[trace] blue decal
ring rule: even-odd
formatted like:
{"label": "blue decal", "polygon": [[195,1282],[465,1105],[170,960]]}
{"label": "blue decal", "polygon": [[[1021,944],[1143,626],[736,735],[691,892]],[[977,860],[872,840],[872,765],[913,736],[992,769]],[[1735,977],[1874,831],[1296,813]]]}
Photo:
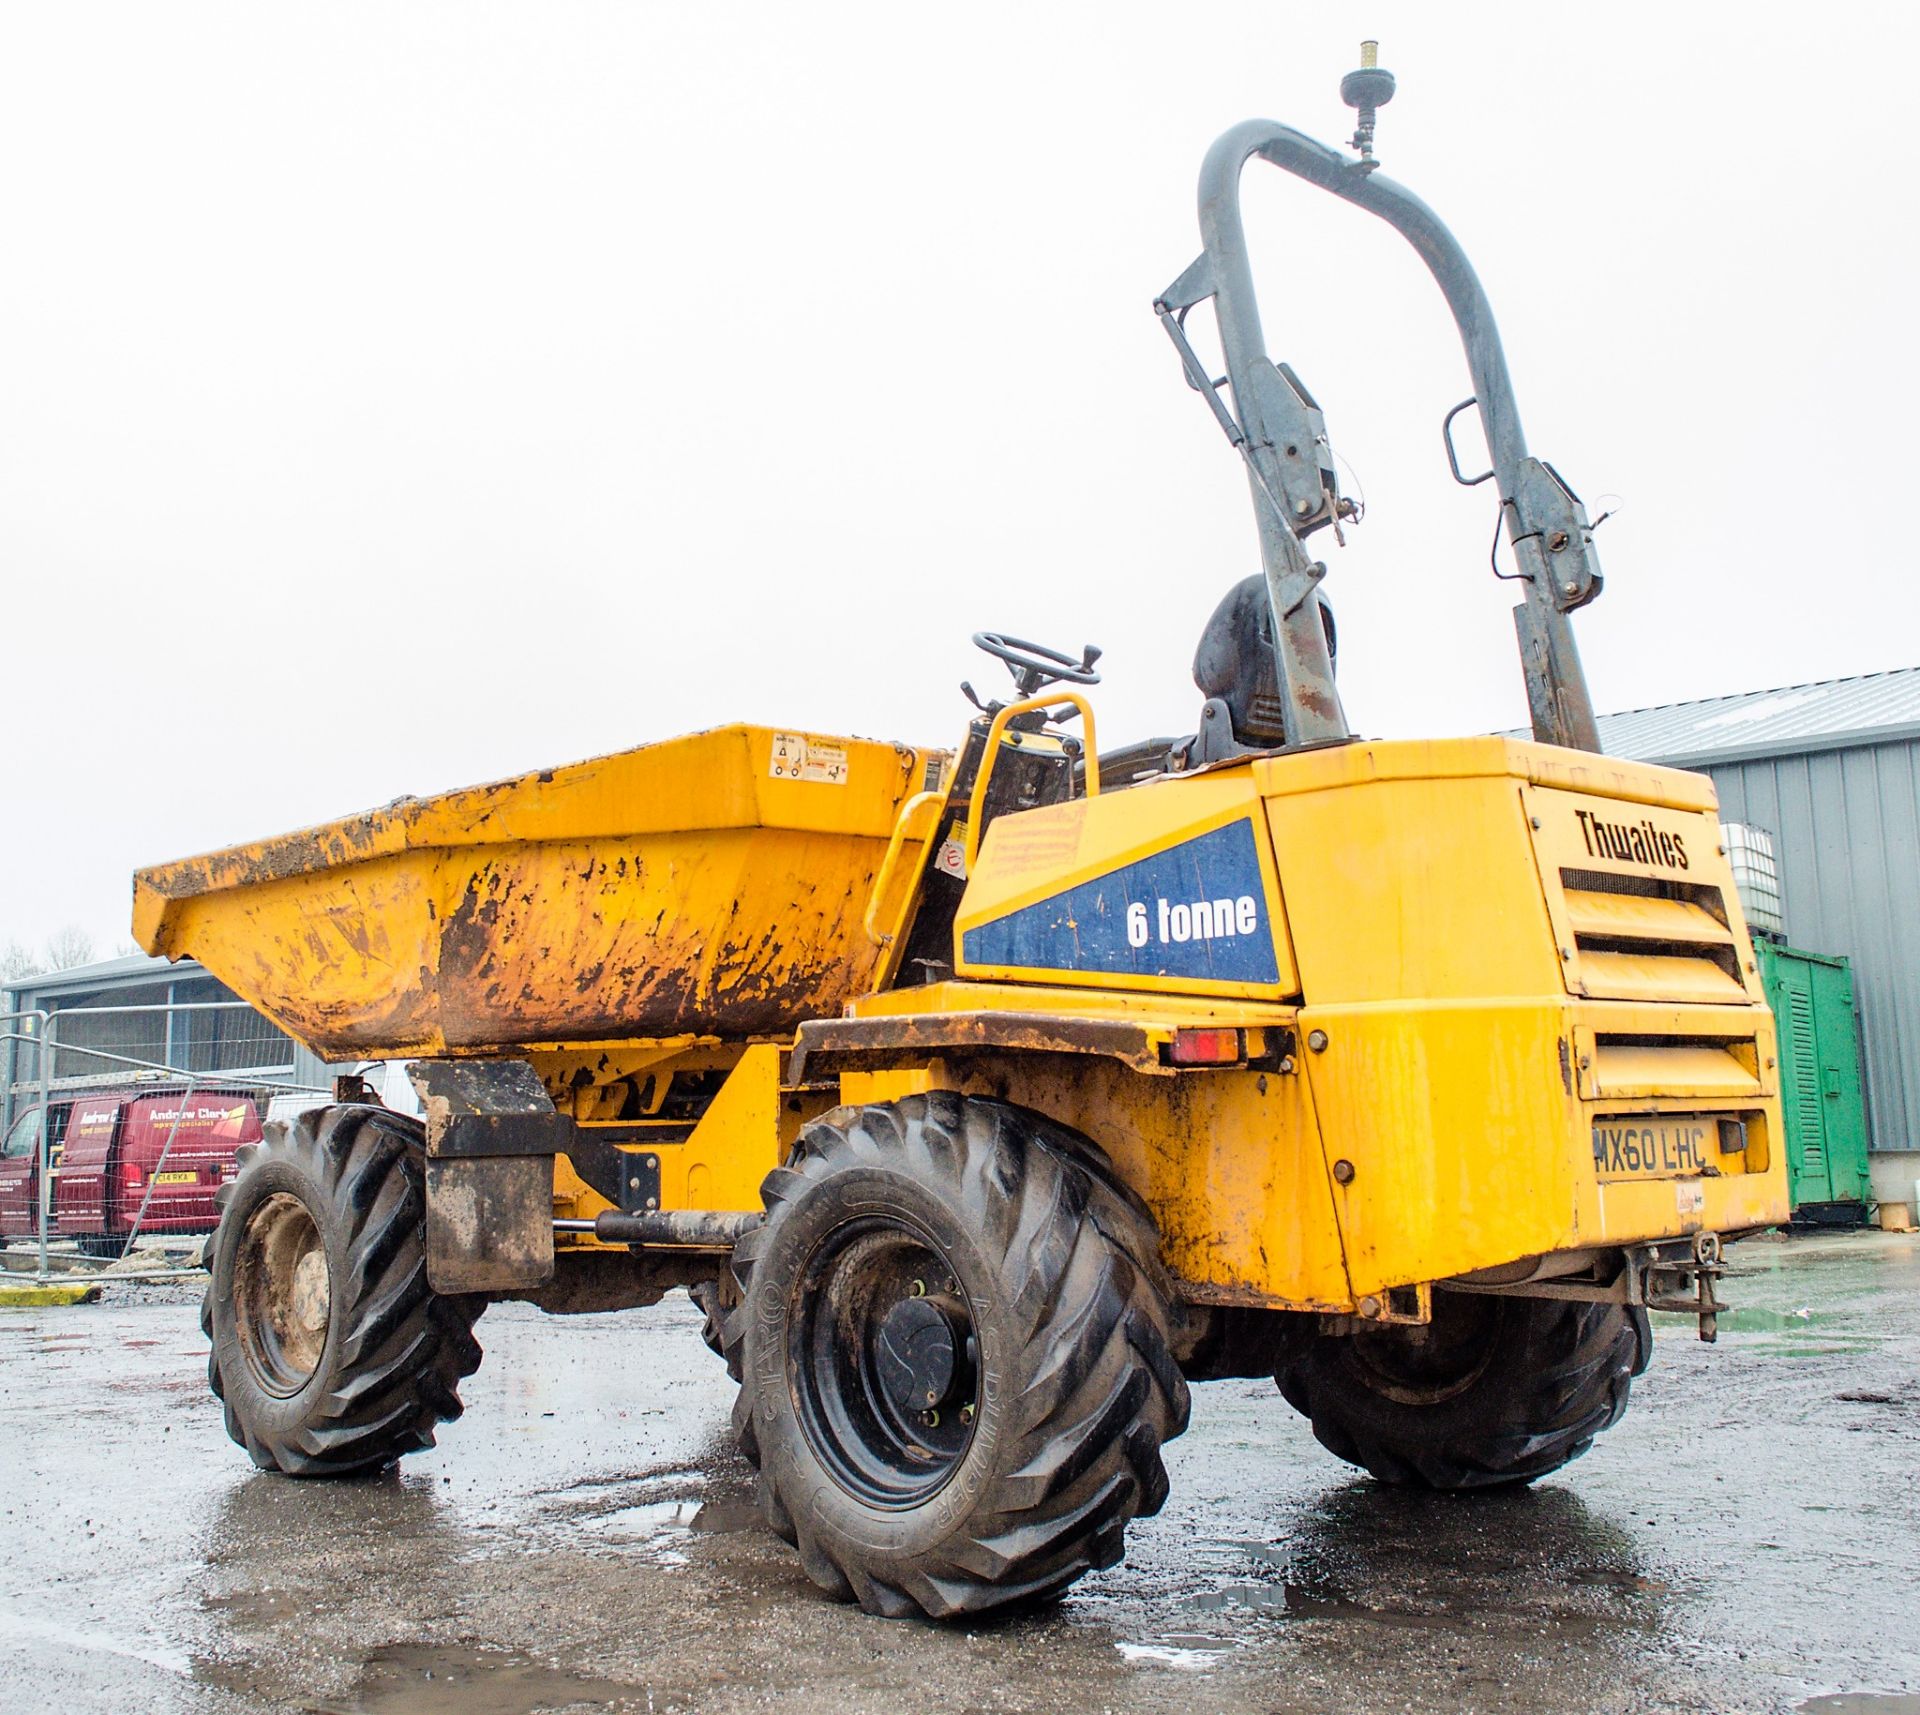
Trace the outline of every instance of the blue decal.
{"label": "blue decal", "polygon": [[1242,819],[964,932],[963,959],[968,966],[1077,971],[1255,984],[1278,982],[1279,977],[1253,828]]}

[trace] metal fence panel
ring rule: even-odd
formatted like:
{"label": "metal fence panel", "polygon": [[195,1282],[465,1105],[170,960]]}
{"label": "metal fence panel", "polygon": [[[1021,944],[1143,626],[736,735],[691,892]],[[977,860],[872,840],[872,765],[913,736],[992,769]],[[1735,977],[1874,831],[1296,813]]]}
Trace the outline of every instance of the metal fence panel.
{"label": "metal fence panel", "polygon": [[[6,1049],[5,1128],[0,1137],[0,1241],[10,1249],[17,1238],[30,1241],[36,1277],[49,1280],[57,1261],[62,1272],[114,1263],[159,1224],[189,1241],[208,1230],[210,1219],[196,1208],[185,1215],[155,1214],[156,1192],[164,1204],[180,1200],[188,1147],[181,1136],[230,1119],[245,1128],[246,1106],[208,1108],[203,1098],[243,1095],[263,1122],[275,1096],[328,1099],[329,1091],[269,1068],[292,1061],[291,1041],[242,1001],[175,1001],[171,1003],[50,1007],[0,1015],[0,1042]],[[111,1103],[114,1129],[101,1162],[99,1231],[64,1231],[59,1184],[71,1160],[68,1122],[77,1112],[82,1123]],[[129,1127],[136,1112],[150,1131],[165,1126],[153,1164],[125,1160],[132,1147]],[[180,1271],[162,1266],[131,1270],[115,1266],[119,1279],[160,1278]],[[138,1170],[140,1201],[123,1227],[116,1218]],[[195,1159],[194,1188],[203,1188],[204,1161]],[[200,1139],[196,1147],[218,1149],[221,1139]],[[143,1097],[172,1098],[140,1107]]]}

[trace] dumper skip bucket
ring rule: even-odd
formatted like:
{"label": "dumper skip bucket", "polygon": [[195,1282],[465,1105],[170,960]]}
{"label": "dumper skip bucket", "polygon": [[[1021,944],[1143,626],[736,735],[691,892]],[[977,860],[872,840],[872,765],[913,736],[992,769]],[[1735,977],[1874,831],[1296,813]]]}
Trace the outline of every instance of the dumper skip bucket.
{"label": "dumper skip bucket", "polygon": [[417,799],[308,830],[138,872],[134,886],[134,934],[151,953],[193,958],[325,1059],[391,1057],[641,1038],[785,1036],[806,1018],[835,1014],[870,982],[878,951],[861,931],[863,909],[901,801],[927,784],[944,755],[892,744],[732,726],[500,782]]}

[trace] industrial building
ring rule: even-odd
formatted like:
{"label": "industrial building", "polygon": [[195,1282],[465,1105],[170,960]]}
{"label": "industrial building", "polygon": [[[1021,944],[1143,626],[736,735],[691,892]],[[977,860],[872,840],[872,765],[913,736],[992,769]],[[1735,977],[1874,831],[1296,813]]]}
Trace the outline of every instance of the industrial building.
{"label": "industrial building", "polygon": [[1874,1194],[1883,1201],[1913,1202],[1920,1169],[1920,667],[1620,712],[1599,719],[1602,748],[1609,754],[1692,769],[1713,777],[1724,820],[1770,832],[1778,867],[1786,942],[1811,953],[1843,956],[1851,962],[1864,1068],[1868,1146]]}
{"label": "industrial building", "polygon": [[43,1071],[39,1051],[49,1029],[35,1014],[49,1015],[54,1051],[44,1070],[50,1082],[66,1087],[158,1077],[163,1066],[201,1076],[243,1077],[303,1088],[326,1088],[332,1074],[313,1054],[252,1008],[239,1005],[233,992],[191,959],[175,963],[138,954],[24,979],[0,993],[0,1011],[14,1016],[0,1028],[0,1121],[10,1124],[12,1116],[37,1098]]}

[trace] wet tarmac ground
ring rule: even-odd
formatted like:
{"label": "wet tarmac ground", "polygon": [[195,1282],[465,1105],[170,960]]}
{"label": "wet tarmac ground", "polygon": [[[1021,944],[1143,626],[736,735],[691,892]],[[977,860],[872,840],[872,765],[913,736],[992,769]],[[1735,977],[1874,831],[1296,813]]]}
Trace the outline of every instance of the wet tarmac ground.
{"label": "wet tarmac ground", "polygon": [[682,1294],[649,1311],[559,1320],[517,1306],[492,1309],[477,1329],[488,1354],[441,1446],[382,1477],[322,1485],[257,1474],[226,1438],[204,1384],[204,1347],[187,1293],[120,1286],[97,1306],[0,1313],[0,1683],[5,1713],[313,1711],[369,1715],[532,1715],[533,1711],[1060,1712],[1805,1710],[1822,1715],[1920,1715],[1920,1238],[1866,1234],[1752,1242],[1734,1252],[1733,1313],[1713,1348],[1669,1318],[1626,1420],[1561,1475],[1515,1495],[1422,1498],[1381,1488],[1327,1456],[1269,1384],[1237,1381],[1196,1386],[1192,1430],[1167,1450],[1173,1499],[1129,1532],[1127,1561],[1044,1612],[966,1630],[875,1620],[816,1595],[788,1550],[756,1525],[748,1475],[726,1435],[731,1389]]}

